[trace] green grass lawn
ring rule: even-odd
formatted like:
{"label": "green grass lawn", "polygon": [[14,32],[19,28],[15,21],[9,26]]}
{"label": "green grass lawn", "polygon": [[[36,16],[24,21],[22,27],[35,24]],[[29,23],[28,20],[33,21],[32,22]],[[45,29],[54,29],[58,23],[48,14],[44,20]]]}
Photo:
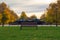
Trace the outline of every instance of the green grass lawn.
{"label": "green grass lawn", "polygon": [[35,28],[32,27],[28,28],[30,27],[26,27],[24,28],[23,26],[23,30],[20,30],[20,27],[0,27],[0,40],[60,40],[60,27],[39,27],[37,31]]}

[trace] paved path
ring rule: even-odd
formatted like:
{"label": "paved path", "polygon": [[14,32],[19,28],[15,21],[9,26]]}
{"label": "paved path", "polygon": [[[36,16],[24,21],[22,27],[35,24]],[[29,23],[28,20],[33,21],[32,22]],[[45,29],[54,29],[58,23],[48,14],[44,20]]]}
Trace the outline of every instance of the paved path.
{"label": "paved path", "polygon": [[[48,27],[53,26],[57,26],[55,25],[36,25],[40,27],[43,26],[50,26]],[[3,25],[6,26],[15,26],[13,27],[17,26],[15,27],[19,26],[20,27],[22,25]],[[0,26],[2,26],[1,24]],[[58,26],[60,26],[59,24]]]}

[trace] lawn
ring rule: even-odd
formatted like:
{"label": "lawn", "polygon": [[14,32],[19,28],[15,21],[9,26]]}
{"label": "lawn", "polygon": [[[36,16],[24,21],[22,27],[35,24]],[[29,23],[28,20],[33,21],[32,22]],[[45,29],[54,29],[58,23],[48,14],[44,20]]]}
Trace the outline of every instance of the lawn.
{"label": "lawn", "polygon": [[28,28],[30,27],[26,27],[24,28],[23,26],[23,30],[20,30],[20,27],[16,26],[18,27],[0,27],[0,40],[60,40],[60,27],[39,27],[37,31],[35,28],[32,27]]}

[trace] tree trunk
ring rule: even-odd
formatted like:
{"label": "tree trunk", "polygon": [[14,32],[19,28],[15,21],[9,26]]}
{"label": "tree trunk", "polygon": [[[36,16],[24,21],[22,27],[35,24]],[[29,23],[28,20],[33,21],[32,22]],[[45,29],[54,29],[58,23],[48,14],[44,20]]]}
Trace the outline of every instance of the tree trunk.
{"label": "tree trunk", "polygon": [[2,23],[2,27],[4,27],[4,23]]}

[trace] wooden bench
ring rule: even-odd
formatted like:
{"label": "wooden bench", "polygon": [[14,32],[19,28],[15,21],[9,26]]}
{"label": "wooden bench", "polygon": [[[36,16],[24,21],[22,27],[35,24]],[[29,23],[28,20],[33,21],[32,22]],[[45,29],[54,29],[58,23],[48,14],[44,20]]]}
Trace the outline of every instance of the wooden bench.
{"label": "wooden bench", "polygon": [[22,27],[36,27],[36,29],[38,29],[37,22],[21,22],[21,27],[20,28],[22,31]]}

